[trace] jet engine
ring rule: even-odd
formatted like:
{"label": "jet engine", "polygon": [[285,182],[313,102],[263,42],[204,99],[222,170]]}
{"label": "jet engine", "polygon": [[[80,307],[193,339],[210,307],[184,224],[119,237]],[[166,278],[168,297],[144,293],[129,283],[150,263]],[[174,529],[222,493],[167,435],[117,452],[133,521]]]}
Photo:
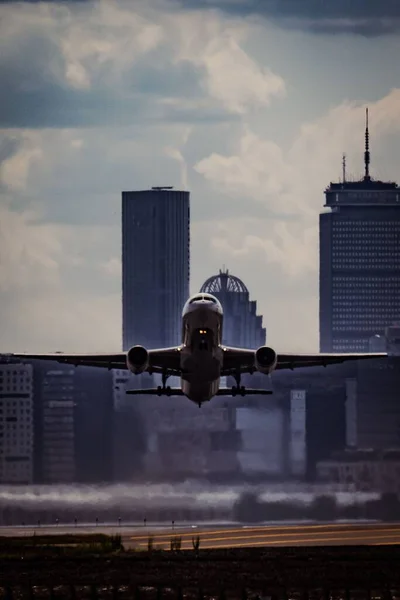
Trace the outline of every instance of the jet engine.
{"label": "jet engine", "polygon": [[264,374],[269,374],[275,369],[277,362],[278,357],[276,352],[271,348],[266,346],[262,346],[255,352],[255,366],[258,371]]}
{"label": "jet engine", "polygon": [[144,347],[140,345],[136,345],[131,348],[127,353],[127,366],[130,371],[135,374],[139,374],[144,372],[147,368],[149,363],[149,356],[148,352]]}

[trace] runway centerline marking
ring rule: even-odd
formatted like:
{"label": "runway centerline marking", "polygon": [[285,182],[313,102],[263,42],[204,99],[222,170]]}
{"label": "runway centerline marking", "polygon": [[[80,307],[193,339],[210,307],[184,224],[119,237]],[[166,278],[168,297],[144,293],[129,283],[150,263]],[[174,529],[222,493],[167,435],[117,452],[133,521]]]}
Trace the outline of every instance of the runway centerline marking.
{"label": "runway centerline marking", "polygon": [[[193,530],[190,532],[181,533],[178,529],[172,529],[167,533],[163,533],[157,534],[157,531],[149,531],[149,533],[145,535],[135,535],[131,536],[131,540],[146,540],[151,536],[159,538],[169,538],[173,535],[178,535],[183,538],[188,537],[193,537],[193,535],[219,535],[227,533],[239,533],[258,532],[291,531],[295,532],[299,530],[306,531],[312,531],[322,529],[337,529],[339,532],[341,529],[350,530],[358,530],[361,528],[365,528],[365,524],[324,524],[318,525],[279,526],[259,526],[251,528],[219,529],[201,529]],[[391,525],[382,524],[382,527],[374,523],[371,527],[384,530]]]}
{"label": "runway centerline marking", "polygon": [[[244,542],[238,546],[227,544],[216,545],[215,547],[216,549],[220,548],[243,547],[264,546],[269,547],[273,547],[277,545],[286,545],[290,544],[290,540],[278,540],[276,541],[270,540],[266,541],[258,541],[253,543],[249,542]],[[297,544],[301,544],[313,542],[333,542],[331,541],[340,542],[356,540],[370,539],[367,537],[356,536],[349,538],[339,538],[335,539],[327,538],[314,539],[316,538],[307,538],[297,541]],[[386,542],[376,543],[372,541],[364,545],[396,545],[400,544],[400,538],[398,542],[396,537],[392,542]],[[373,536],[373,540],[379,537],[383,537],[384,539],[389,536]]]}
{"label": "runway centerline marking", "polygon": [[[290,542],[317,541],[329,540],[333,541],[345,539],[363,539],[372,537],[377,538],[400,537],[400,528],[394,528],[382,531],[371,529],[362,530],[358,535],[354,535],[352,531],[334,531],[316,534],[312,538],[308,537],[304,540],[304,536],[309,536],[311,532],[306,532],[302,534],[291,533],[281,534],[260,533],[249,536],[244,535],[240,536],[226,536],[220,537],[200,536],[200,543],[206,544],[209,543],[239,540],[243,540],[244,543],[250,542],[251,539],[255,540],[261,538],[267,542],[282,543]],[[158,540],[155,536],[152,543],[157,544],[168,544],[168,540]],[[146,546],[146,543],[140,542],[137,546]],[[186,544],[189,540],[185,540]]]}

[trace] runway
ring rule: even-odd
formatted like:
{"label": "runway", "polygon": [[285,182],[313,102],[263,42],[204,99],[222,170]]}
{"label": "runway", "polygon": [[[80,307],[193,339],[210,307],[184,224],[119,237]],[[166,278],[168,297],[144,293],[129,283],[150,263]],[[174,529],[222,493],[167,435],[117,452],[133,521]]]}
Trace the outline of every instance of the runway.
{"label": "runway", "polygon": [[171,538],[175,536],[181,538],[181,549],[193,549],[193,539],[200,536],[200,549],[215,548],[273,547],[306,546],[361,545],[391,545],[400,544],[400,523],[332,523],[330,524],[269,525],[256,526],[226,525],[175,525],[146,527],[142,525],[115,525],[103,526],[83,525],[76,527],[72,526],[12,527],[0,527],[0,536],[19,536],[42,535],[85,534],[102,533],[111,535],[120,534],[125,548],[134,548],[138,550],[147,550],[149,537],[152,536],[153,548],[169,549]]}
{"label": "runway", "polygon": [[[192,538],[200,537],[200,548],[269,547],[335,545],[383,545],[400,544],[400,524],[380,524],[356,525],[331,524],[327,525],[315,525],[245,527],[203,529],[199,528],[190,532],[184,531],[173,532],[182,539],[182,549],[189,549],[193,548]],[[170,547],[171,533],[159,532],[154,534],[154,547],[166,549]],[[133,535],[126,541],[129,546],[145,549],[148,544],[148,536],[138,535]]]}

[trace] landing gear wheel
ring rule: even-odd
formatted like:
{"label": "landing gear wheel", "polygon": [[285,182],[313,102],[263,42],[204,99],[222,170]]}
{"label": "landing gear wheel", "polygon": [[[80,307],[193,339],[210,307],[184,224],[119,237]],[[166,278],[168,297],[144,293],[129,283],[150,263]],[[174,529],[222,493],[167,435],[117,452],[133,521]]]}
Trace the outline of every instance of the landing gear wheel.
{"label": "landing gear wheel", "polygon": [[156,392],[158,397],[159,396],[165,395],[170,396],[171,394],[171,388],[166,386],[166,382],[169,376],[170,376],[168,372],[165,369],[162,373],[162,386],[158,386]]}
{"label": "landing gear wheel", "polygon": [[238,395],[242,396],[243,398],[246,394],[246,388],[243,386],[233,386],[232,389],[232,396],[234,397]]}
{"label": "landing gear wheel", "polygon": [[158,386],[156,392],[157,396],[161,396],[163,395],[170,396],[172,395],[172,391],[170,386],[167,386],[167,388],[164,384],[163,386]]}
{"label": "landing gear wheel", "polygon": [[234,377],[236,382],[236,389],[239,390],[240,388],[241,378],[241,374],[240,370],[236,370]]}
{"label": "landing gear wheel", "polygon": [[166,390],[166,382],[169,376],[168,372],[165,369],[162,373],[162,389]]}

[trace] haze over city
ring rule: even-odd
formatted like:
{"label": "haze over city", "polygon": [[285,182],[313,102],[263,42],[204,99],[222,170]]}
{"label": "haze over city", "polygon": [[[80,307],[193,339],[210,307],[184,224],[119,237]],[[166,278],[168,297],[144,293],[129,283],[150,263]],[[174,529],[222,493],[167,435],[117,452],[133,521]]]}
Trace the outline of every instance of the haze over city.
{"label": "haze over city", "polygon": [[318,346],[318,213],[322,209],[325,187],[340,178],[342,152],[347,153],[348,177],[362,175],[365,105],[370,109],[371,175],[385,180],[398,178],[399,125],[400,121],[398,10],[391,2],[338,4],[315,12],[314,2],[302,2],[297,14],[292,3],[280,2],[281,10],[266,4],[259,14],[255,3],[146,1],[118,2],[1,2],[0,71],[1,182],[0,229],[0,323],[2,351],[91,351],[121,348],[120,192],[124,189],[145,189],[153,185],[170,185],[191,191],[191,292],[197,291],[204,280],[224,265],[244,280],[265,319],[268,343],[279,350],[316,351]]}

